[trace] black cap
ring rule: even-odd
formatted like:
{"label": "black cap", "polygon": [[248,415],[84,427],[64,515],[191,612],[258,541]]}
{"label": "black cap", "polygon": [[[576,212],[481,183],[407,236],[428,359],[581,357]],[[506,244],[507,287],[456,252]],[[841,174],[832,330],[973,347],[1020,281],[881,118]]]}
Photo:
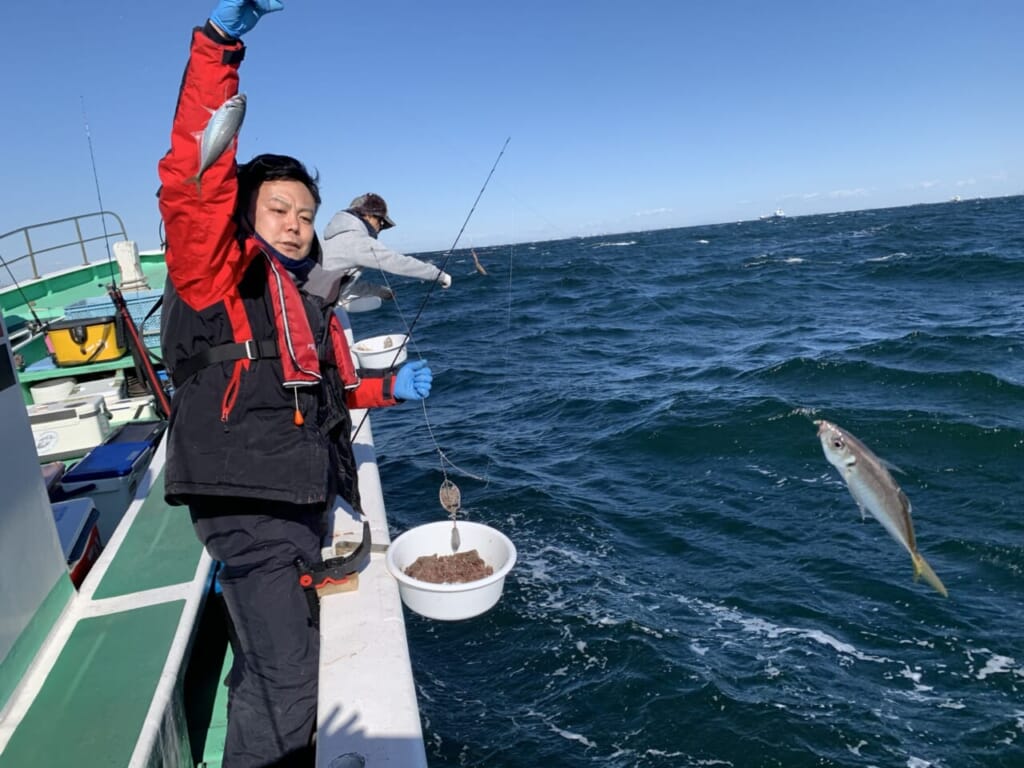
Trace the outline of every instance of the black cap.
{"label": "black cap", "polygon": [[396,226],[390,218],[387,213],[387,205],[382,197],[374,193],[368,193],[356,197],[350,204],[349,210],[360,215],[372,215],[378,217],[382,223],[381,230]]}

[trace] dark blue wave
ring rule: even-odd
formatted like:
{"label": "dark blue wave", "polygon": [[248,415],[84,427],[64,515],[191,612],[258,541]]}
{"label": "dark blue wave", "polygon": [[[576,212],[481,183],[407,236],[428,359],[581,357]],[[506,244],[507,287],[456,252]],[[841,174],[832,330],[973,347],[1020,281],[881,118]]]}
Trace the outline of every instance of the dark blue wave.
{"label": "dark blue wave", "polygon": [[[453,288],[433,293],[414,331],[413,354],[428,358],[437,378],[425,410],[413,403],[373,414],[386,500],[395,532],[444,517],[436,495],[446,474],[460,486],[466,517],[499,528],[515,541],[520,556],[498,605],[485,616],[451,625],[406,615],[431,766],[934,766],[940,768],[1024,766],[1020,691],[1024,678],[1020,636],[1024,571],[1024,347],[1022,197],[479,248],[490,275],[477,275],[466,252],[452,255]],[[912,504],[918,548],[950,590],[948,600],[914,579],[910,556],[854,500],[821,451],[813,421],[824,417],[841,425],[902,471],[894,475]],[[404,330],[425,296],[423,284],[391,278],[399,301],[374,314],[352,316],[358,337]]]}

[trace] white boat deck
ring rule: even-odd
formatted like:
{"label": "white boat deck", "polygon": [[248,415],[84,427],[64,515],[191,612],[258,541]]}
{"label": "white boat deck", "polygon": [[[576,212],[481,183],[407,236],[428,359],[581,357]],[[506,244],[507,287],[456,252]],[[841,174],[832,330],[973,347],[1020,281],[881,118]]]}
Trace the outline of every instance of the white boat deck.
{"label": "white boat deck", "polygon": [[[373,549],[369,563],[360,574],[357,590],[328,595],[321,599],[321,664],[319,698],[317,768],[348,768],[388,766],[407,768],[426,766],[425,751],[406,636],[403,610],[396,580],[385,569],[385,550],[390,541],[369,418],[365,421],[354,443],[359,470],[359,482],[364,512],[371,525]],[[362,523],[345,504],[335,510],[334,541],[360,541]],[[353,425],[360,424],[364,411],[352,411]]]}

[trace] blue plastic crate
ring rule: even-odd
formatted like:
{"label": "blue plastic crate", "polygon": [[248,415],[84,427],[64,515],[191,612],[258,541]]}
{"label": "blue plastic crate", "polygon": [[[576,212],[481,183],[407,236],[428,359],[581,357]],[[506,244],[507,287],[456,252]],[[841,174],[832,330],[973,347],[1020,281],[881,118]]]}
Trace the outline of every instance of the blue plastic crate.
{"label": "blue plastic crate", "polygon": [[[137,327],[144,336],[160,336],[161,310],[157,311],[143,324],[146,315],[163,294],[162,289],[124,293],[123,295],[130,314]],[[64,316],[68,319],[77,319],[110,316],[117,314],[112,299],[102,296],[85,299],[66,305],[64,309]]]}

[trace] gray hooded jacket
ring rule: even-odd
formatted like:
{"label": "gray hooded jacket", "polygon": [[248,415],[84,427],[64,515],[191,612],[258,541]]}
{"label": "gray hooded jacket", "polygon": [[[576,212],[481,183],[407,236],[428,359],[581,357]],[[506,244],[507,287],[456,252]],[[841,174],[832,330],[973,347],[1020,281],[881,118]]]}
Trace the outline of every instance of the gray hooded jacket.
{"label": "gray hooded jacket", "polygon": [[372,268],[398,275],[432,281],[437,279],[441,272],[439,268],[427,262],[394,251],[379,243],[372,228],[358,216],[347,210],[342,210],[335,214],[326,227],[322,244],[323,250],[323,268],[328,271],[346,270],[351,273],[363,269]]}

